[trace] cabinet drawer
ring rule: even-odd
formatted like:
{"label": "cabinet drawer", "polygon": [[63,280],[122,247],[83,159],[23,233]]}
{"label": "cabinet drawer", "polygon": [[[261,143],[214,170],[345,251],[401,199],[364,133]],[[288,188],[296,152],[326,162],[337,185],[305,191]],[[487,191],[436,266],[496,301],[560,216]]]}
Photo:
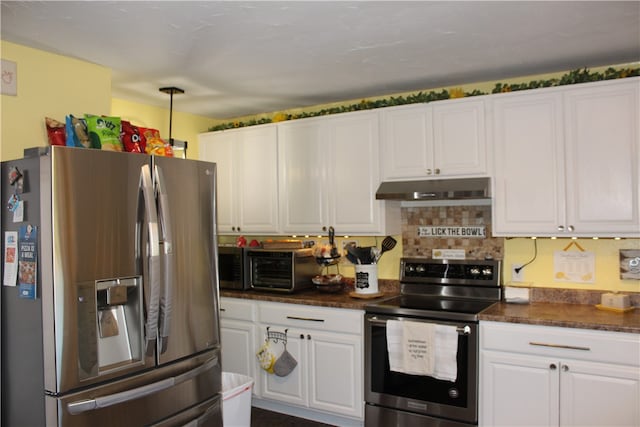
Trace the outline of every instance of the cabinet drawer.
{"label": "cabinet drawer", "polygon": [[255,302],[248,300],[225,298],[220,298],[220,319],[230,319],[250,321],[252,322],[256,320]]}
{"label": "cabinet drawer", "polygon": [[557,358],[568,358],[598,362],[640,366],[640,334],[627,333],[545,326],[516,324],[497,322],[480,322],[480,338],[482,350],[492,350],[545,356]]}
{"label": "cabinet drawer", "polygon": [[261,302],[258,306],[258,311],[259,321],[263,324],[267,325],[274,324],[294,326],[300,328],[355,334],[362,334],[363,330],[363,311],[357,310],[325,308],[294,304],[265,303]]}

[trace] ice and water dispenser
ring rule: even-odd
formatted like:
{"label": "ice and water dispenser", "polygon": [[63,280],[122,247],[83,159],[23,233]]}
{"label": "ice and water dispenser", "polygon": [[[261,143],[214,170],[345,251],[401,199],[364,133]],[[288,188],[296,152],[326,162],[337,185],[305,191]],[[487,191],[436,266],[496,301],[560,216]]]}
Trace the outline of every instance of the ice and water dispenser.
{"label": "ice and water dispenser", "polygon": [[144,361],[144,317],[142,291],[143,284],[142,277],[137,276],[96,281],[78,286],[78,316],[79,332],[78,341],[80,378],[84,379],[96,377]]}

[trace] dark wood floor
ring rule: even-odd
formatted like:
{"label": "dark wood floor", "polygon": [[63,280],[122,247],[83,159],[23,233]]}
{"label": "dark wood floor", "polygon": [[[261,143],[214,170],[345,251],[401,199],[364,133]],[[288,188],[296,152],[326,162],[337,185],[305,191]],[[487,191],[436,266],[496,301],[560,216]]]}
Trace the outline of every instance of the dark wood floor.
{"label": "dark wood floor", "polygon": [[310,420],[299,418],[262,409],[253,407],[251,409],[251,427],[325,427],[330,425],[321,423]]}

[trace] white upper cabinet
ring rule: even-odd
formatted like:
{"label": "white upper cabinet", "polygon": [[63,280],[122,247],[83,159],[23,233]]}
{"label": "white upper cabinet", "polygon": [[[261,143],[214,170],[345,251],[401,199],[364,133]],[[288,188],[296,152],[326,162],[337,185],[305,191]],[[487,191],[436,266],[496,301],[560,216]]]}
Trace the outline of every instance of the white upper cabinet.
{"label": "white upper cabinet", "polygon": [[396,234],[400,232],[400,210],[397,204],[375,200],[375,193],[379,184],[379,130],[378,113],[373,111],[340,114],[324,117],[281,123],[279,128],[280,198],[282,232],[294,234],[323,234],[332,225],[338,234]]}
{"label": "white upper cabinet", "polygon": [[494,149],[494,173],[493,234],[497,236],[535,235],[539,236],[632,237],[640,236],[639,156],[640,140],[638,125],[640,115],[639,100],[639,78],[628,79],[492,96]]}
{"label": "white upper cabinet", "polygon": [[218,225],[220,233],[251,233],[258,234],[275,233],[279,230],[277,160],[277,129],[275,125],[270,124],[238,129],[199,134],[199,145],[200,159],[215,162],[217,166],[217,183],[218,195],[217,199]]}
{"label": "white upper cabinet", "polygon": [[280,124],[278,139],[279,159],[280,170],[279,175],[281,224],[283,231],[288,233],[309,232],[315,234],[320,233],[323,227],[327,227],[328,205],[328,199],[326,193],[326,169],[330,156],[327,131],[324,120],[319,118],[292,121]]}
{"label": "white upper cabinet", "polygon": [[608,232],[615,234],[640,236],[640,205],[639,188],[640,140],[639,127],[640,117],[639,98],[640,78],[582,88],[578,86],[564,92],[565,106],[566,139],[565,148],[567,186],[572,190],[567,192],[567,215],[577,234],[583,231]]}
{"label": "white upper cabinet", "polygon": [[474,97],[433,102],[428,104],[414,104],[406,106],[386,108],[381,110],[382,122],[382,162],[383,180],[405,180],[465,176],[487,176],[487,144],[485,124],[485,97]]}

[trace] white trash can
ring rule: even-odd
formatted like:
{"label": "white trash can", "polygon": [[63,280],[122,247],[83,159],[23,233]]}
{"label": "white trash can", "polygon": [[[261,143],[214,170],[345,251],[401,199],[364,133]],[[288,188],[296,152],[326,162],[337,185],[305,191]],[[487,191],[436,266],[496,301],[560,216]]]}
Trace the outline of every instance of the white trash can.
{"label": "white trash can", "polygon": [[255,381],[250,377],[235,373],[226,372],[222,372],[223,427],[250,427],[251,419],[251,406],[252,388]]}

